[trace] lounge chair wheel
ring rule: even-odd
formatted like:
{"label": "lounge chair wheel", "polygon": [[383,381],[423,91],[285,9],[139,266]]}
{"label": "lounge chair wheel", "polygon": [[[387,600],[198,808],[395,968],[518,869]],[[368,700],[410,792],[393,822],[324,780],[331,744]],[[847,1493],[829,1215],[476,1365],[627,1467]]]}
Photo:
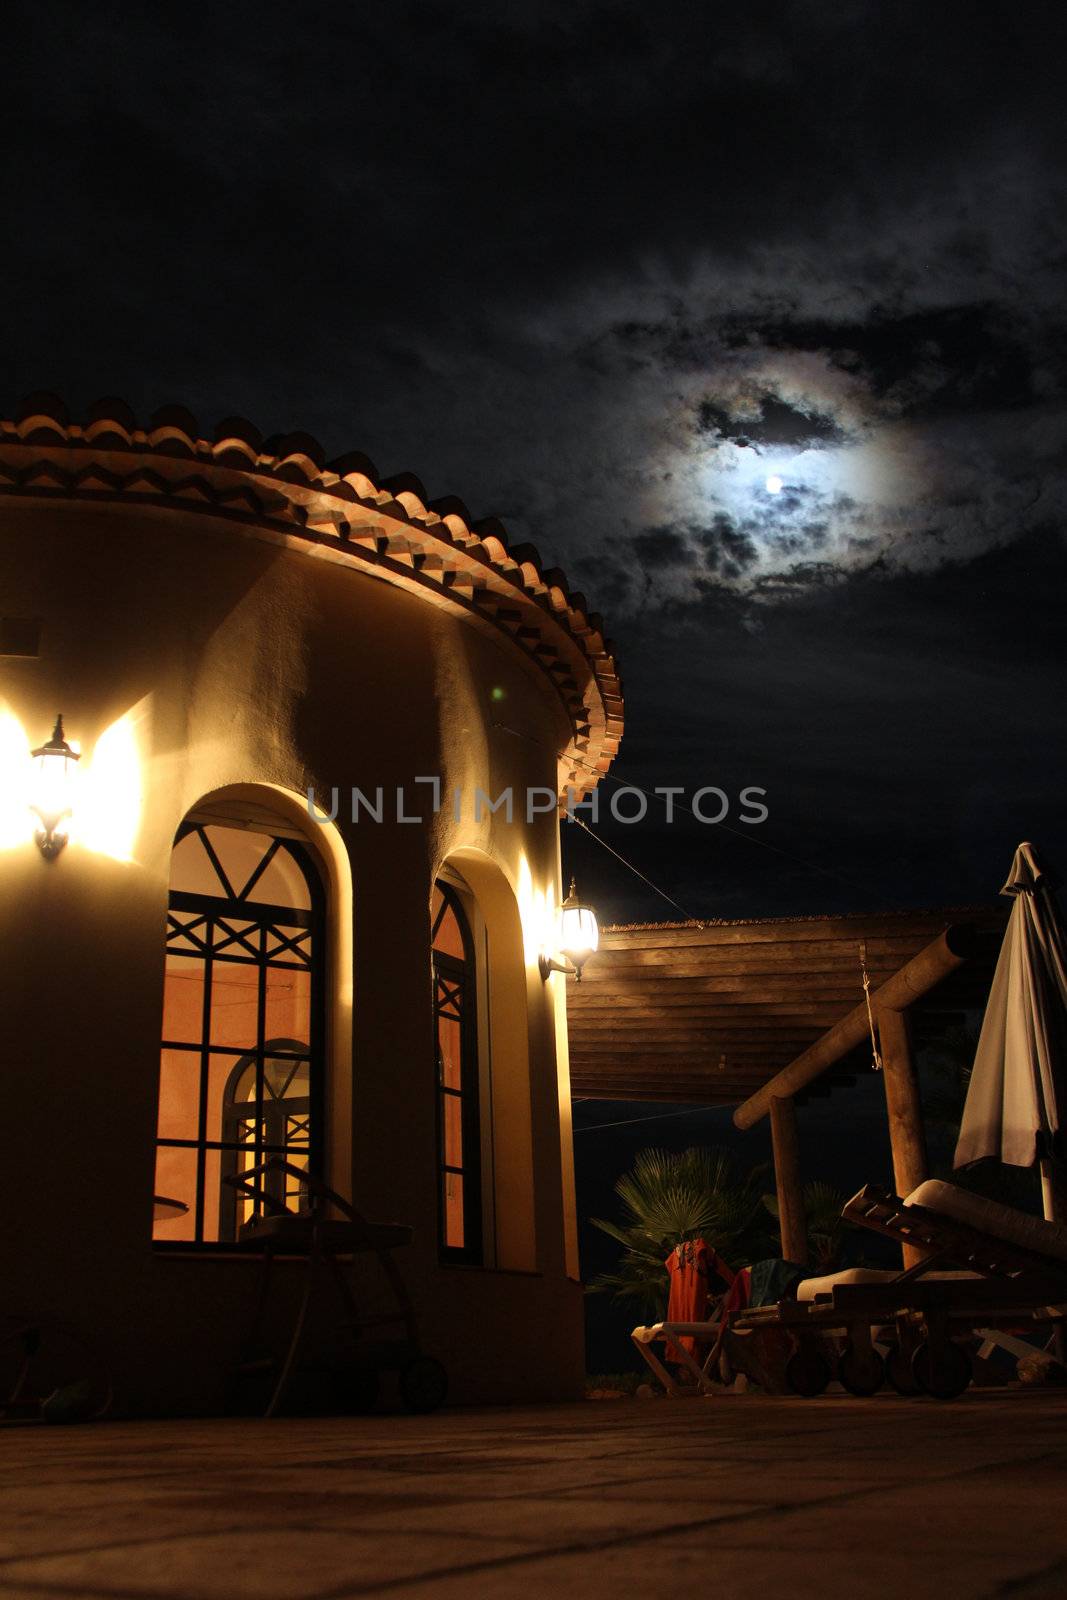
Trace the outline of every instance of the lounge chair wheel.
{"label": "lounge chair wheel", "polygon": [[418,1356],[400,1372],[399,1382],[400,1392],[405,1406],[411,1413],[426,1414],[439,1408],[447,1398],[448,1380],[444,1367],[434,1358],[427,1356]]}
{"label": "lounge chair wheel", "polygon": [[857,1351],[851,1341],[846,1341],[838,1361],[837,1377],[847,1392],[857,1397],[864,1397],[874,1394],[884,1383],[885,1374],[883,1361],[879,1351],[872,1349],[864,1355]]}
{"label": "lounge chair wheel", "polygon": [[920,1389],[938,1399],[949,1400],[959,1397],[971,1383],[972,1371],[970,1359],[957,1343],[946,1339],[938,1351],[932,1351],[929,1342],[925,1342],[916,1350],[912,1359],[912,1371]]}
{"label": "lounge chair wheel", "polygon": [[907,1350],[903,1349],[899,1344],[894,1344],[885,1360],[885,1370],[888,1381],[897,1394],[906,1397],[914,1397],[922,1392],[912,1369],[912,1359]]}
{"label": "lounge chair wheel", "polygon": [[829,1363],[820,1350],[800,1345],[788,1358],[785,1368],[785,1377],[790,1391],[806,1398],[813,1398],[823,1393],[829,1384],[832,1375]]}

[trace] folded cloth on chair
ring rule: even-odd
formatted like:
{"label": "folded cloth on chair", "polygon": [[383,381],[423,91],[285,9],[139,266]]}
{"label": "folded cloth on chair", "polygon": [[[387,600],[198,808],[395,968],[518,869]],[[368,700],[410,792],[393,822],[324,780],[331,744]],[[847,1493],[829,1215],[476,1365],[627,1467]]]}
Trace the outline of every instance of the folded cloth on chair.
{"label": "folded cloth on chair", "polygon": [[[804,1280],[798,1288],[797,1301],[803,1303],[812,1302],[821,1295],[831,1296],[835,1287],[852,1284],[894,1283],[902,1277],[899,1270],[884,1269],[851,1268],[820,1277]],[[922,1282],[954,1282],[962,1280],[978,1280],[982,1275],[966,1269],[931,1271],[923,1275]]]}
{"label": "folded cloth on chair", "polygon": [[749,1306],[758,1307],[776,1303],[782,1299],[792,1297],[804,1275],[804,1269],[789,1261],[779,1258],[769,1258],[755,1263],[749,1268],[750,1282]]}
{"label": "folded cloth on chair", "polygon": [[841,1270],[834,1273],[804,1279],[798,1286],[796,1297],[799,1303],[809,1303],[821,1295],[831,1295],[835,1286],[843,1284],[890,1283],[900,1276],[900,1270],[886,1270],[855,1267]]}
{"label": "folded cloth on chair", "polygon": [[920,1184],[904,1201],[905,1206],[915,1205],[1025,1250],[1067,1263],[1067,1225],[1031,1215],[974,1194],[958,1186],[941,1180],[929,1179]]}

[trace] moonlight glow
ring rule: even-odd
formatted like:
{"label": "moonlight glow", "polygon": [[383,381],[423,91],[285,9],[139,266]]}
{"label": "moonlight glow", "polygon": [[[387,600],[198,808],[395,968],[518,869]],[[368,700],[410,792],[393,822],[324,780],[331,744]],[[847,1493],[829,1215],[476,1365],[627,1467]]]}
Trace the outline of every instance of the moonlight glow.
{"label": "moonlight glow", "polygon": [[765,487],[768,493],[775,495],[780,494],[783,488],[783,480],[779,475],[773,474],[766,477],[765,483]]}

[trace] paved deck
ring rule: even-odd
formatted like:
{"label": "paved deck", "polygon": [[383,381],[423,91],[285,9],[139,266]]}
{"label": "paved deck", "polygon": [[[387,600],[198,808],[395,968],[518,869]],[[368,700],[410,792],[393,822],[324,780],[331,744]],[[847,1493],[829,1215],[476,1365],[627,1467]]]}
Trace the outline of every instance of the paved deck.
{"label": "paved deck", "polygon": [[86,1597],[218,1600],[313,1600],[384,1594],[400,1600],[469,1600],[473,1596],[588,1600],[660,1595],[669,1600],[797,1596],[836,1600],[955,1600],[999,1596],[1020,1600],[1067,1597],[1067,1390],[1008,1393],[975,1392],[957,1403],[825,1397],[813,1402],[752,1396],[682,1402],[607,1401],[552,1408],[444,1413],[432,1418],[172,1422],[0,1430],[0,1594],[12,1600]]}

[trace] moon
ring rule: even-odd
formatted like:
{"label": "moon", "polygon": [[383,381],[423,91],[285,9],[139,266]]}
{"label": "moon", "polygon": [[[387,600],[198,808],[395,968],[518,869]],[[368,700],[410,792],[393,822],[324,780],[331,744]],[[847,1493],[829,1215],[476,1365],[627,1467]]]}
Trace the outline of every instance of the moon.
{"label": "moon", "polygon": [[766,477],[765,482],[765,487],[767,492],[773,495],[780,494],[784,486],[782,478],[778,474],[773,474]]}

